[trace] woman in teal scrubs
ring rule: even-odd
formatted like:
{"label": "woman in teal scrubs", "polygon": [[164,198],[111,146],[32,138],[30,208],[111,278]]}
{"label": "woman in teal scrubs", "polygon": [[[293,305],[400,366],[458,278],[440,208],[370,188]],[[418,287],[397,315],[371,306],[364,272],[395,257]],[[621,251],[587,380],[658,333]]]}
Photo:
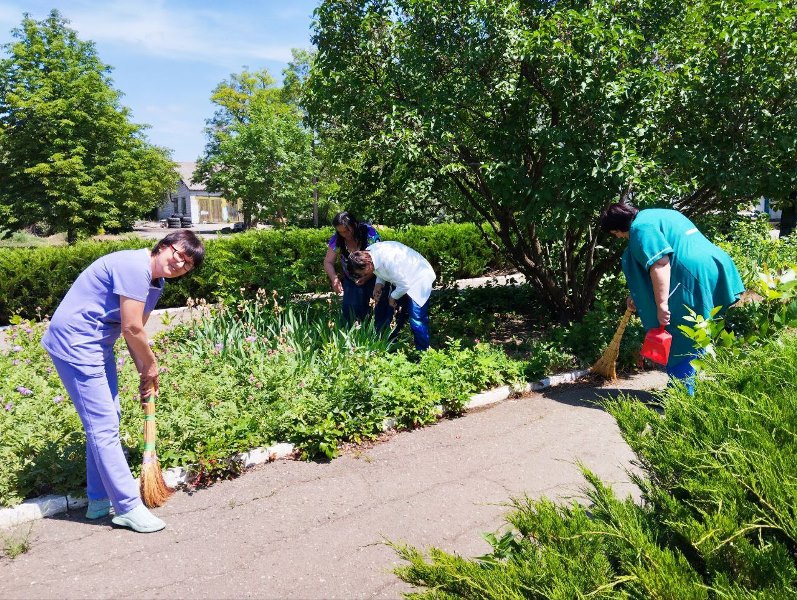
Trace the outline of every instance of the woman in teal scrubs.
{"label": "woman in teal scrubs", "polygon": [[730,256],[703,236],[690,220],[676,210],[664,209],[651,209],[639,210],[625,203],[618,203],[610,206],[601,216],[601,229],[613,235],[630,241],[622,257],[622,266],[630,291],[629,306],[636,309],[646,330],[664,326],[673,337],[667,368],[668,375],[684,382],[690,394],[693,392],[695,370],[690,363],[698,354],[691,340],[678,329],[679,325],[690,324],[683,318],[688,315],[687,307],[707,318],[714,307],[721,306],[723,311],[736,302],[745,287]]}

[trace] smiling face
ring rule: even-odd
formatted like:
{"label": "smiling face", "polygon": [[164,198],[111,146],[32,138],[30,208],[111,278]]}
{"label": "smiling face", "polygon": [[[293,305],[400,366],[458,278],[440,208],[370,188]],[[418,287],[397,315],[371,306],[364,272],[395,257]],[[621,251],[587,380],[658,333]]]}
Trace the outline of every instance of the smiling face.
{"label": "smiling face", "polygon": [[193,264],[190,258],[188,258],[184,250],[181,241],[176,243],[168,245],[160,249],[158,253],[152,256],[152,278],[156,279],[161,277],[170,278],[178,277],[187,273],[193,268]]}

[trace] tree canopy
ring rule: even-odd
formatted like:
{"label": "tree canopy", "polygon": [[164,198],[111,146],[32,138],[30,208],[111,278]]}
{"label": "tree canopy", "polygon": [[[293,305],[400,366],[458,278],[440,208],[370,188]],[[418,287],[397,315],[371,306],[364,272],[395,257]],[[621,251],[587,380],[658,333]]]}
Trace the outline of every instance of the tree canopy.
{"label": "tree canopy", "polygon": [[[612,2],[522,0],[459,2],[452,0],[325,0],[317,10],[314,41],[318,51],[308,82],[305,105],[320,135],[343,140],[377,165],[402,166],[417,181],[433,181],[440,192],[434,199],[496,234],[499,249],[527,277],[553,312],[565,319],[580,316],[589,307],[602,276],[617,267],[618,246],[600,235],[595,225],[599,211],[610,202],[629,198],[640,204],[676,205],[688,213],[735,210],[737,203],[767,193],[787,197],[795,182],[794,8],[767,1],[700,1],[688,4],[667,0]],[[365,183],[374,173],[364,168],[354,177]]]}
{"label": "tree canopy", "polygon": [[101,62],[92,43],[80,40],[62,16],[54,9],[46,19],[38,22],[25,15],[20,27],[11,32],[16,41],[5,45],[7,57],[0,61],[0,227],[13,230],[36,224],[43,224],[52,231],[66,231],[70,243],[80,234],[93,234],[102,228],[115,229],[125,228],[161,203],[164,193],[176,184],[175,166],[166,150],[149,144],[144,135],[145,127],[131,122],[129,110],[120,104],[121,93],[112,87],[110,68]]}
{"label": "tree canopy", "polygon": [[206,181],[209,190],[221,192],[230,199],[240,201],[247,225],[252,219],[294,219],[300,214],[306,214],[311,204],[313,177],[316,163],[312,151],[312,134],[303,126],[303,114],[294,101],[293,91],[282,93],[267,70],[253,71],[246,70],[220,83],[213,92],[211,99],[218,108],[207,124],[206,132],[208,140],[204,154],[198,162],[195,179]]}

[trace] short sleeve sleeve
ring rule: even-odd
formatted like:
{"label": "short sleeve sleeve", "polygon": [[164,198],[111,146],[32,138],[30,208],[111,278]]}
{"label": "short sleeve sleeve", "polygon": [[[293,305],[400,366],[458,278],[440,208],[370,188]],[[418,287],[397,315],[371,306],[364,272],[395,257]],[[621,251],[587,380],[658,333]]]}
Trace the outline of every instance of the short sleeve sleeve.
{"label": "short sleeve sleeve", "polygon": [[381,242],[381,237],[372,225],[367,225],[367,247],[377,242]]}
{"label": "short sleeve sleeve", "polygon": [[636,262],[648,269],[658,260],[664,256],[673,254],[674,250],[660,230],[656,227],[652,225],[644,225],[630,229],[632,230],[629,238],[629,247],[631,255]]}
{"label": "short sleeve sleeve", "polygon": [[328,243],[328,248],[336,252],[337,248],[336,242],[337,234],[333,234],[329,240]]}
{"label": "short sleeve sleeve", "polygon": [[148,257],[141,259],[137,256],[133,259],[125,253],[115,253],[112,257],[108,266],[113,282],[113,293],[119,296],[124,296],[142,302],[147,302],[151,280],[151,275],[148,262]]}

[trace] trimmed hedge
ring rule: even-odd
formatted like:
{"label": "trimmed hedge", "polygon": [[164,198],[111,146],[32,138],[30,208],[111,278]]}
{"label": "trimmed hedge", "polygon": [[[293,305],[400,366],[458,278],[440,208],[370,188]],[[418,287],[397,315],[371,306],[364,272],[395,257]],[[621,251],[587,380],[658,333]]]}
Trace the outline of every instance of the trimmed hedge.
{"label": "trimmed hedge", "polygon": [[[206,241],[206,260],[202,268],[189,276],[169,283],[160,302],[159,307],[183,306],[189,297],[214,301],[234,298],[253,295],[258,288],[277,290],[282,294],[329,291],[329,284],[322,265],[331,229],[289,229],[254,231]],[[80,272],[101,255],[120,250],[154,246],[153,240],[132,239],[119,242],[84,242],[71,246],[0,250],[0,323],[7,324],[12,314],[34,319],[52,313]],[[473,224],[442,224],[433,226],[420,226],[401,231],[379,228],[383,238],[400,241],[416,249],[428,259],[443,280],[481,276],[487,269],[503,267],[501,259],[495,255]]]}

